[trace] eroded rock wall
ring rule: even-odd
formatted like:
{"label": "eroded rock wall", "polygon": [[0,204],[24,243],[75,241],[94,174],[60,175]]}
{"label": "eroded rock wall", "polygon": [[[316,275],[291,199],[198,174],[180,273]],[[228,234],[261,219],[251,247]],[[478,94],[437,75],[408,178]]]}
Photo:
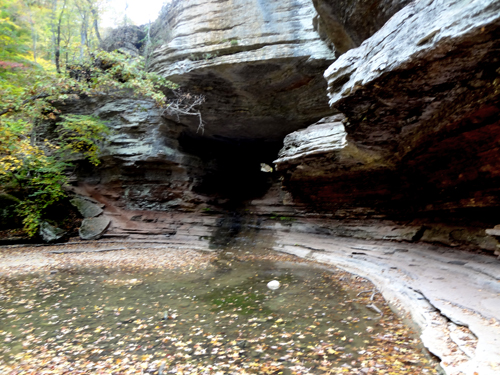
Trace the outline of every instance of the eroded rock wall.
{"label": "eroded rock wall", "polygon": [[[498,50],[499,46],[500,2],[491,0],[464,2],[449,1],[415,1],[397,13],[377,32],[357,48],[349,50],[330,66],[325,75],[329,83],[330,104],[347,116],[343,122],[347,136],[346,146],[332,153],[327,146],[323,156],[303,155],[303,165],[296,161],[291,165],[286,160],[278,159],[279,169],[287,169],[285,183],[299,194],[315,198],[319,202],[334,208],[336,204],[347,203],[369,205],[416,213],[461,210],[465,208],[494,208],[500,205],[498,198],[500,182],[498,169],[500,125],[498,120],[499,108],[500,79]],[[343,160],[342,156],[355,149],[357,162]]]}
{"label": "eroded rock wall", "polygon": [[314,5],[319,15],[317,22],[317,27],[321,34],[332,42],[338,53],[343,53],[352,48],[358,47],[362,42],[371,36],[377,31],[398,11],[408,4],[412,0],[374,0],[370,1],[356,0],[346,0],[342,1],[334,0],[313,0]]}
{"label": "eroded rock wall", "polygon": [[[348,226],[361,226],[364,219],[376,233],[376,221],[395,221],[415,231],[410,240],[437,241],[451,245],[469,243],[492,250],[497,243],[483,231],[497,224],[495,212],[500,206],[499,131],[499,0],[479,0],[464,2],[453,0],[417,1],[394,0],[364,1],[297,0],[291,1],[229,0],[192,0],[171,2],[150,29],[151,45],[140,47],[147,56],[150,69],[181,85],[186,91],[207,96],[201,111],[205,130],[201,132],[198,116],[164,117],[152,106],[140,111],[136,101],[102,103],[92,112],[109,121],[117,131],[107,152],[105,162],[99,173],[82,174],[86,186],[98,186],[122,208],[142,211],[195,210],[231,207],[279,218],[300,215],[352,221]],[[262,173],[261,163],[274,164],[278,172]]]}
{"label": "eroded rock wall", "polygon": [[[107,196],[119,188],[120,193],[115,194],[119,205],[138,210],[201,209],[205,204],[239,206],[244,202],[252,201],[256,212],[282,212],[285,193],[279,191],[276,175],[261,172],[261,163],[271,164],[282,145],[282,139],[286,134],[335,112],[328,105],[323,71],[335,60],[335,52],[319,35],[314,26],[315,8],[310,0],[281,1],[235,0],[227,1],[191,0],[172,2],[152,26],[149,35],[151,44],[139,46],[137,51],[146,55],[150,69],[181,85],[185,92],[205,95],[206,101],[201,108],[203,130],[197,116],[168,116],[147,105],[145,111],[137,110],[135,102],[114,102],[102,106],[93,113],[111,124],[116,132],[106,150],[105,163],[98,173],[84,178],[85,183],[95,178],[93,185],[108,191]],[[115,38],[109,37],[110,48],[126,45],[135,46],[139,40],[122,40],[126,30],[119,29]]]}
{"label": "eroded rock wall", "polygon": [[127,98],[96,97],[70,101],[58,106],[65,113],[91,114],[106,122],[112,132],[107,144],[102,151],[102,163],[96,168],[83,161],[78,161],[77,178],[74,185],[95,189],[102,195],[113,201],[113,205],[125,209],[166,210],[175,208],[180,209],[189,209],[202,202],[201,197],[193,192],[193,188],[201,177],[210,170],[210,165],[199,158],[182,150],[177,139],[181,130],[177,124],[163,118],[160,110],[152,101]]}
{"label": "eroded rock wall", "polygon": [[[205,123],[204,138],[232,141],[237,140],[252,140],[281,141],[286,134],[308,125],[333,112],[328,105],[325,94],[326,84],[322,74],[335,58],[335,53],[320,37],[314,28],[313,22],[316,12],[311,0],[275,1],[247,0],[190,0],[174,2],[166,13],[156,34],[168,34],[168,40],[155,49],[150,65],[150,69],[181,85],[189,92],[205,95],[207,100],[202,109],[203,119]],[[187,125],[191,133],[196,134],[199,124],[195,118],[181,117],[179,121]]]}

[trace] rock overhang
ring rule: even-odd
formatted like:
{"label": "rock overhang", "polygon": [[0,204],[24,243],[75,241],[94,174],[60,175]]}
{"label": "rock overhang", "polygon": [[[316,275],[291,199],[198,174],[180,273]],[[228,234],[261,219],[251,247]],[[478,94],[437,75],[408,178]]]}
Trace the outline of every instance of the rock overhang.
{"label": "rock overhang", "polygon": [[[344,54],[325,71],[325,78],[329,81],[328,92],[330,105],[339,109],[349,118],[348,131],[352,139],[359,143],[391,147],[401,158],[413,145],[407,141],[415,138],[415,127],[436,126],[436,116],[441,113],[440,128],[454,122],[479,108],[498,101],[498,88],[495,79],[499,73],[495,71],[499,64],[497,54],[500,23],[500,4],[496,1],[484,0],[465,3],[458,1],[416,2],[405,7],[392,18],[375,34],[359,47]],[[387,138],[380,137],[380,132],[388,133]]]}
{"label": "rock overhang", "polygon": [[[122,115],[118,125],[126,134],[113,139],[115,164],[126,168],[120,179],[139,185],[143,177],[149,184],[170,184],[171,176],[178,178],[177,197],[184,188],[212,195],[225,195],[244,187],[251,190],[261,162],[270,164],[275,160],[283,138],[295,131],[300,131],[298,148],[289,147],[277,161],[285,190],[314,203],[325,212],[334,212],[338,207],[388,209],[415,215],[422,211],[433,213],[498,205],[497,151],[498,125],[494,120],[499,107],[492,74],[499,37],[495,11],[498,2],[481,0],[464,3],[453,1],[417,2],[381,0],[374,2],[374,19],[354,36],[353,29],[369,6],[360,1],[338,2],[337,19],[353,42],[352,49],[336,59],[341,50],[335,51],[318,29],[317,15],[309,0],[264,2],[255,0],[222,1],[176,1],[162,22],[170,25],[170,37],[149,56],[150,69],[180,84],[189,92],[206,95],[207,100],[202,109],[205,126],[202,133],[197,117],[156,118],[160,130]],[[326,126],[307,126],[337,112],[329,106],[323,72],[330,66],[330,95],[336,95],[334,105],[347,115],[346,120],[329,128],[333,133],[325,134]],[[143,139],[149,149],[142,154],[133,150]],[[319,5],[334,2],[327,0],[312,1],[318,10]],[[405,7],[376,32],[394,12]],[[152,27],[152,38],[159,34]],[[349,14],[356,19],[344,18]]]}
{"label": "rock overhang", "polygon": [[[202,1],[193,9],[193,2],[175,3],[171,8],[170,16],[171,32],[169,41],[156,49],[152,57],[150,69],[181,85],[186,91],[205,95],[206,101],[201,110],[205,125],[204,136],[209,139],[262,140],[280,141],[288,133],[308,125],[331,113],[325,93],[326,85],[321,73],[335,60],[335,54],[321,38],[314,28],[313,19],[316,13],[310,0],[298,0],[290,2],[265,2],[254,0],[220,2]],[[195,118],[183,117],[178,120],[186,125],[191,133],[196,133],[199,123]]]}
{"label": "rock overhang", "polygon": [[[498,141],[500,134],[498,115],[500,111],[500,78],[498,53],[500,29],[500,5],[499,1],[480,0],[465,3],[458,1],[413,2],[394,15],[383,27],[360,45],[339,57],[326,71],[330,104],[346,115],[345,125],[348,144],[356,149],[374,151],[379,157],[382,165],[388,166],[383,177],[372,175],[373,186],[353,180],[356,170],[341,162],[337,170],[344,168],[343,179],[362,189],[368,198],[377,185],[390,187],[381,191],[387,193],[384,201],[404,199],[425,211],[442,211],[476,207],[498,207],[500,203],[497,198],[500,181],[496,161],[500,156]],[[353,195],[347,184],[345,189],[336,189],[338,175],[328,163],[317,158],[312,164],[322,164],[323,175],[330,175],[330,186],[324,186],[330,199],[343,190],[345,199]],[[308,176],[294,169],[293,176],[305,181]],[[366,177],[371,176],[369,167]]]}

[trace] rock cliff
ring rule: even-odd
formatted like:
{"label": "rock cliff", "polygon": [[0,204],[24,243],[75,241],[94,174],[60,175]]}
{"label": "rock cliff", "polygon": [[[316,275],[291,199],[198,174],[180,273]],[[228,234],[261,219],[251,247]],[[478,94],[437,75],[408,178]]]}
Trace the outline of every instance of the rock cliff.
{"label": "rock cliff", "polygon": [[[286,184],[298,192],[307,190],[306,194],[333,209],[337,203],[354,202],[388,208],[394,203],[398,211],[403,206],[413,212],[439,212],[469,208],[498,207],[499,172],[498,167],[500,130],[498,121],[500,84],[498,50],[499,45],[500,3],[496,1],[476,1],[465,3],[458,1],[417,1],[408,5],[396,14],[378,31],[356,48],[349,50],[330,66],[325,73],[331,105],[347,116],[343,122],[347,136],[347,144],[332,157],[330,146],[326,145],[322,157],[317,150],[303,157],[303,166],[295,160],[293,168],[287,170]],[[358,164],[342,161],[341,156],[355,149]],[[287,160],[280,157],[277,161],[281,170],[287,169]],[[313,132],[312,127],[303,132]]]}
{"label": "rock cliff", "polygon": [[[337,219],[389,219],[412,225],[412,240],[437,240],[449,244],[466,244],[495,251],[496,241],[484,231],[498,224],[495,213],[500,205],[499,131],[499,1],[492,0],[378,1],[373,2],[317,0],[271,1],[249,0],[177,0],[166,6],[148,34],[142,29],[122,30],[108,44],[109,49],[119,47],[146,54],[150,69],[180,84],[186,91],[207,96],[201,111],[205,129],[200,129],[197,116],[168,117],[157,112],[151,104],[127,100],[105,103],[92,110],[116,130],[100,173],[81,174],[86,186],[97,186],[110,197],[114,195],[119,207],[137,210],[182,210],[219,209],[224,202],[262,214],[315,215]],[[261,163],[272,165],[274,160],[277,172],[262,173]],[[136,39],[138,35],[148,35],[148,44]],[[447,224],[436,229],[435,223]]]}

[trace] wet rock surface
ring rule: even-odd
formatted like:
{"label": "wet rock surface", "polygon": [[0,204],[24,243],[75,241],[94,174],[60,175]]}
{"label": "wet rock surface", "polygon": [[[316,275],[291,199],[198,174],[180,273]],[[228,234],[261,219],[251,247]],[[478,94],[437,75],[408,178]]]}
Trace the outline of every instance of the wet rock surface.
{"label": "wet rock surface", "polygon": [[[136,267],[127,257],[147,257],[142,262],[147,265],[151,263],[150,252],[155,252],[155,257],[169,264],[172,250],[179,253],[185,250],[192,259],[191,250],[224,251],[213,263],[222,273],[227,271],[236,253],[240,251],[250,257],[258,257],[261,251],[273,250],[329,265],[335,265],[354,274],[350,276],[355,283],[357,275],[370,280],[378,288],[368,287],[360,291],[368,301],[380,292],[392,305],[393,309],[410,318],[420,327],[424,344],[434,354],[440,358],[442,367],[447,374],[497,374],[500,363],[499,341],[500,337],[499,294],[499,261],[493,257],[459,250],[444,246],[403,242],[364,239],[340,236],[324,231],[324,220],[303,219],[290,222],[278,219],[264,221],[235,216],[177,214],[169,218],[170,232],[166,237],[166,229],[157,233],[128,233],[129,238],[115,240],[108,238],[92,243],[72,243],[44,248],[42,252],[15,248],[2,252],[2,273],[17,268],[26,272],[55,267],[59,264],[85,264],[111,261],[121,267]],[[375,298],[371,303],[374,311],[382,307]],[[396,232],[389,225],[384,233]],[[84,251],[72,259],[70,253]],[[127,248],[144,250],[127,252]],[[55,255],[44,254],[49,251]]]}
{"label": "wet rock surface", "polygon": [[292,233],[287,233],[280,236],[276,249],[291,254],[335,265],[364,277],[368,277],[380,290],[386,299],[393,302],[397,308],[410,313],[411,319],[421,327],[423,343],[430,351],[441,359],[441,364],[447,374],[467,374],[476,372],[494,375],[498,372],[500,357],[498,346],[500,338],[500,328],[497,304],[499,300],[498,274],[499,262],[493,258],[464,253],[437,246],[397,244],[358,241],[351,239],[333,239],[319,235],[299,235]]}

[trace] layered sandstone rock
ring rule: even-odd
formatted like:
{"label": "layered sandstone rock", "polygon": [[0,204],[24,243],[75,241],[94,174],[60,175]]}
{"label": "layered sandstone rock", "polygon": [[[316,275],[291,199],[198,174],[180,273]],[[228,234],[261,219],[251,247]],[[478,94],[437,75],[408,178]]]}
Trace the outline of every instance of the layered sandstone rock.
{"label": "layered sandstone rock", "polygon": [[[224,140],[256,140],[279,141],[288,133],[310,124],[331,113],[325,96],[326,84],[322,74],[335,58],[335,54],[321,38],[314,28],[313,22],[316,12],[310,0],[278,1],[243,0],[220,1],[210,0],[175,1],[158,22],[161,26],[154,27],[153,43],[164,43],[155,49],[151,60],[150,69],[181,85],[189,92],[206,95],[207,100],[202,109],[203,119],[205,123],[204,138]],[[178,120],[188,126],[190,132],[195,134],[199,124],[197,118],[182,117]]]}
{"label": "layered sandstone rock", "polygon": [[189,209],[202,202],[198,195],[192,192],[192,188],[202,176],[210,170],[210,166],[194,155],[182,151],[177,138],[181,130],[177,125],[163,118],[160,110],[152,101],[126,98],[97,98],[69,101],[59,107],[63,112],[94,115],[104,121],[113,132],[102,151],[102,163],[98,168],[94,168],[84,162],[79,162],[77,185],[95,186],[102,195],[115,200],[111,205],[131,209],[165,210],[174,208]]}
{"label": "layered sandstone rock", "polygon": [[[285,177],[285,182],[295,193],[332,209],[343,203],[396,209],[410,213],[460,210],[466,208],[499,207],[500,168],[498,169],[500,132],[499,113],[500,76],[498,55],[500,26],[500,1],[479,0],[465,3],[458,1],[419,1],[411,3],[392,17],[383,27],[360,46],[343,54],[324,74],[329,83],[330,104],[346,115],[347,146],[335,152],[335,156],[307,156],[307,168],[314,170],[316,176],[292,169]],[[346,147],[351,147],[377,161],[374,168],[362,161],[358,165],[346,164],[337,156],[345,152]]]}
{"label": "layered sandstone rock", "polygon": [[[99,172],[81,169],[80,181],[87,191],[113,199],[112,206],[135,211],[196,210],[226,207],[279,217],[316,214],[339,219],[394,219],[416,230],[415,238],[455,245],[468,242],[487,249],[497,246],[483,230],[495,226],[495,210],[499,205],[500,172],[498,168],[500,131],[498,95],[499,1],[478,0],[472,2],[383,0],[377,2],[314,0],[277,1],[241,0],[225,1],[193,0],[173,2],[150,28],[150,44],[133,47],[146,53],[150,69],[182,85],[186,91],[207,96],[202,111],[205,132],[200,131],[197,116],[164,117],[150,102],[127,99],[82,102],[76,110],[94,114],[109,122],[116,132],[105,152],[105,161]],[[283,184],[280,190],[277,174],[260,172],[261,163],[272,164],[274,159]],[[331,109],[327,102],[327,86],[322,74],[326,71]],[[435,229],[440,220],[447,221],[446,229]],[[462,230],[469,223],[473,231]]]}

